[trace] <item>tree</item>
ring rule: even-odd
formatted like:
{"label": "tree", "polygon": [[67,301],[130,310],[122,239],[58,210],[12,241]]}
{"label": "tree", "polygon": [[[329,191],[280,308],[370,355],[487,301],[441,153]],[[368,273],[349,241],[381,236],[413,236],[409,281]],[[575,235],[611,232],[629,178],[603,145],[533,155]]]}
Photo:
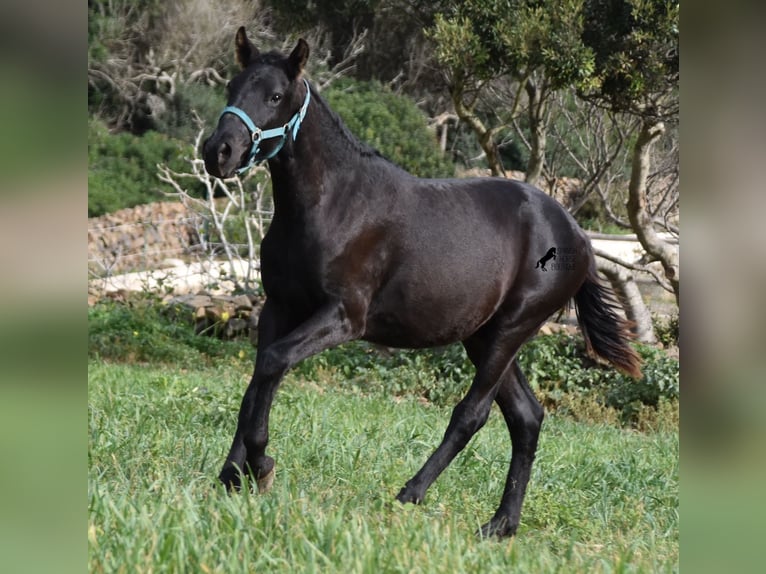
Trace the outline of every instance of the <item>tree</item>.
{"label": "tree", "polygon": [[404,84],[415,93],[426,93],[432,86],[430,79],[423,84],[422,80],[432,68],[430,54],[424,48],[423,30],[433,24],[434,16],[444,2],[440,0],[267,0],[267,4],[273,12],[275,25],[278,31],[285,33],[301,32],[314,34],[322,38],[321,44],[327,47],[328,55],[326,61],[327,67],[335,68],[346,59],[354,45],[359,43],[359,38],[364,37],[364,49],[354,63],[354,77],[361,80],[374,80],[399,86]]}
{"label": "tree", "polygon": [[229,68],[232,41],[236,28],[244,23],[253,28],[256,36],[266,35],[251,2],[244,0],[220,4],[207,0],[95,0],[88,3],[89,22],[88,75],[88,105],[90,113],[101,117],[111,128],[140,134],[150,129],[157,129],[157,120],[170,113],[183,99],[182,90],[186,96],[195,96],[185,89],[192,85],[221,86],[226,83],[223,77]]}
{"label": "tree", "polygon": [[[633,156],[632,146],[638,136],[641,119],[629,114],[617,113],[565,91],[557,95],[556,116],[550,127],[548,159],[556,173],[564,172],[577,182],[576,192],[569,197],[568,210],[582,219],[589,219],[589,228],[602,225],[628,230],[632,230],[627,211],[629,181]],[[625,261],[595,248],[597,267],[609,280],[620,297],[626,314],[635,325],[634,331],[638,340],[647,343],[655,342],[652,317],[635,282],[639,277],[651,277],[665,290],[674,293],[672,287],[656,264],[643,258],[638,261]],[[660,145],[652,149],[652,169],[647,187],[648,208],[657,225],[667,230],[678,231],[674,223],[678,213],[678,133],[671,129]]]}
{"label": "tree", "polygon": [[[679,2],[675,0],[588,0],[585,6],[583,40],[595,56],[594,82],[589,89],[582,90],[582,96],[615,112],[630,114],[638,118],[640,125],[633,146],[627,205],[628,219],[642,246],[653,260],[659,260],[678,303],[680,296],[679,260],[677,250],[658,233],[658,228],[675,229],[667,214],[677,207],[677,201],[661,201],[661,208],[665,210],[664,217],[657,217],[658,206],[651,201],[649,183],[654,176],[655,183],[668,188],[661,196],[677,196],[677,166],[662,170],[668,177],[658,179],[652,171],[652,150],[668,132],[668,125],[677,126],[679,107],[678,94],[679,60],[678,39]],[[677,150],[670,155],[677,158]]]}
{"label": "tree", "polygon": [[348,48],[354,41],[357,36],[372,28],[380,0],[267,0],[266,4],[273,10],[277,27],[281,30],[289,31],[315,29],[319,25],[329,36],[329,46],[330,56],[327,63],[331,68],[337,65],[346,58]]}
{"label": "tree", "polygon": [[[444,69],[457,115],[473,129],[484,152],[493,175],[505,173],[498,154],[496,138],[513,125],[529,150],[526,179],[533,184],[538,180],[545,165],[546,130],[549,103],[553,94],[564,86],[588,84],[593,67],[593,55],[581,40],[583,0],[470,0],[463,2],[448,2],[443,12],[437,15],[430,36],[436,44],[437,60]],[[512,89],[506,91],[505,106],[496,107],[491,126],[481,116],[478,107],[486,93],[497,88],[499,80],[511,81]],[[526,127],[528,138],[524,136],[518,121],[523,99],[526,104]]]}

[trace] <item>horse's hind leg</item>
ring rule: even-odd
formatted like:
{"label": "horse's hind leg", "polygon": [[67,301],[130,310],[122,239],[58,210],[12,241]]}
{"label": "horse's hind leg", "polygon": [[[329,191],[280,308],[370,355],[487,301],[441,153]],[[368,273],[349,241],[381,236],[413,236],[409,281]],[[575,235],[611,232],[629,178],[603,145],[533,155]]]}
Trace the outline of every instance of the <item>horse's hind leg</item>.
{"label": "horse's hind leg", "polygon": [[531,390],[515,359],[501,381],[495,399],[508,425],[512,442],[512,458],[500,506],[491,520],[480,529],[482,537],[495,536],[514,536],[519,523],[521,509],[535,454],[544,413],[543,409]]}
{"label": "horse's hind leg", "polygon": [[407,482],[397,495],[397,500],[403,503],[411,502],[417,504],[423,500],[427,489],[465,446],[473,435],[482,427],[488,418],[495,391],[495,386],[487,383],[476,384],[476,378],[468,393],[458,404],[453,411],[450,422],[441,443],[414,477]]}
{"label": "horse's hind leg", "polygon": [[[488,417],[492,403],[500,387],[500,382],[520,345],[536,330],[537,325],[526,324],[515,328],[503,329],[489,326],[482,330],[482,335],[475,335],[465,343],[472,360],[477,367],[476,374],[469,391],[454,409],[442,442],[414,477],[410,479],[397,495],[397,500],[403,503],[409,502],[420,503],[424,497],[427,489],[465,446],[472,437],[485,423]],[[491,342],[484,345],[483,341]]]}

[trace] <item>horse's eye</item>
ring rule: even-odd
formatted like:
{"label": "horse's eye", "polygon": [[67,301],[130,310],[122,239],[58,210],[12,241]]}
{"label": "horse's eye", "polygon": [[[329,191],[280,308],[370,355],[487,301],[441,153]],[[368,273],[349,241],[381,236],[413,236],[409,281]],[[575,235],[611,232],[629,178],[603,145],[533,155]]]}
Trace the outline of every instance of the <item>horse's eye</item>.
{"label": "horse's eye", "polygon": [[280,102],[282,98],[282,94],[276,93],[272,95],[270,99],[271,103],[272,103],[276,104]]}

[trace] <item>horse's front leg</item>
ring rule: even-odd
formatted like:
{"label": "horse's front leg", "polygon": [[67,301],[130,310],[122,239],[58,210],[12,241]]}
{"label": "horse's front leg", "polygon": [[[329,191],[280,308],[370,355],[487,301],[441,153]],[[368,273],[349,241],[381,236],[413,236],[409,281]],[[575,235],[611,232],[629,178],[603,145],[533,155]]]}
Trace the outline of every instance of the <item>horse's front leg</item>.
{"label": "horse's front leg", "polygon": [[[241,485],[241,472],[244,472],[247,459],[247,450],[245,446],[244,437],[257,400],[258,389],[270,384],[277,386],[279,381],[264,381],[259,365],[263,352],[277,339],[290,331],[288,314],[279,311],[271,299],[267,299],[258,318],[258,341],[254,373],[242,400],[240,408],[237,429],[229,452],[222,470],[218,479],[229,489],[239,489]],[[267,481],[260,480],[259,489],[268,489]],[[265,469],[268,464],[262,465]]]}
{"label": "horse's front leg", "polygon": [[286,371],[301,360],[327,349],[359,337],[363,331],[363,313],[349,314],[347,305],[340,302],[334,302],[321,308],[307,320],[284,336],[275,340],[265,347],[259,344],[254,375],[244,396],[240,410],[237,431],[231,451],[219,478],[227,486],[236,488],[240,486],[239,469],[247,471],[256,481],[260,491],[268,490],[273,480],[274,460],[265,454],[269,438],[269,414],[277,388]]}

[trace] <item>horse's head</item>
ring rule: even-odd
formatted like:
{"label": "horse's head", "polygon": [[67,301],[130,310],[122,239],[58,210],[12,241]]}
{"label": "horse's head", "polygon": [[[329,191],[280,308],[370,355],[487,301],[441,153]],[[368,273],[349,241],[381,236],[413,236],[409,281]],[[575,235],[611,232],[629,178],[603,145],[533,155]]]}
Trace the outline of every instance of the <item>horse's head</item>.
{"label": "horse's head", "polygon": [[308,45],[302,38],[288,57],[276,52],[261,54],[247,37],[244,27],[240,27],[235,37],[236,57],[242,71],[229,82],[227,106],[220,117],[216,129],[203,144],[203,155],[207,172],[216,177],[230,177],[237,171],[245,169],[256,162],[273,157],[281,148],[287,138],[296,136],[309,102],[310,94],[307,83],[301,80],[301,75],[309,53]]}

